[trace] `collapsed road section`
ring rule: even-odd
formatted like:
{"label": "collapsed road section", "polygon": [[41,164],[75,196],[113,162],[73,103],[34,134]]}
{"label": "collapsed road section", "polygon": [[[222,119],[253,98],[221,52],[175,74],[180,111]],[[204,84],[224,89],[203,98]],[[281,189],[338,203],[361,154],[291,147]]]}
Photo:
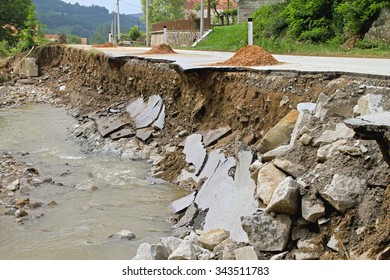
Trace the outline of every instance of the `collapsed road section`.
{"label": "collapsed road section", "polygon": [[[70,129],[70,133],[86,152],[113,153],[125,160],[148,160],[152,165],[150,174],[171,182],[188,191],[188,195],[170,205],[170,210],[179,217],[171,236],[155,244],[141,244],[135,259],[310,259],[389,258],[390,220],[389,214],[390,190],[390,168],[387,162],[389,142],[390,80],[388,76],[334,72],[307,72],[225,67],[208,67],[184,70],[170,61],[132,57],[113,58],[92,50],[82,50],[56,45],[50,45],[36,50],[33,54],[39,68],[39,77],[27,78],[16,74],[17,59],[11,59],[2,66],[4,80],[8,80],[1,89],[1,107],[34,101],[34,96],[28,93],[19,98],[17,87],[30,90],[32,86],[46,89],[47,101],[64,103],[79,121],[78,125]],[[369,137],[371,128],[363,129],[365,117],[375,120],[380,119],[382,137]]]}

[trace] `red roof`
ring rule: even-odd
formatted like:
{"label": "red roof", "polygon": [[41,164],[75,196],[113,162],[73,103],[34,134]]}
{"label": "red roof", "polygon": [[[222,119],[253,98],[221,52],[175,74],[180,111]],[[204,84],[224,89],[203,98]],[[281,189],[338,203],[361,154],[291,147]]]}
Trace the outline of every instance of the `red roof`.
{"label": "red roof", "polygon": [[[232,0],[219,0],[219,4],[217,7],[218,10],[224,10],[228,9],[228,2],[229,4],[229,9],[233,9],[237,8],[237,4]],[[185,4],[185,9],[188,10],[193,10],[194,5],[198,3],[199,5],[201,2],[201,0],[187,0],[187,2]],[[204,0],[205,6],[206,8],[208,1],[208,0]]]}

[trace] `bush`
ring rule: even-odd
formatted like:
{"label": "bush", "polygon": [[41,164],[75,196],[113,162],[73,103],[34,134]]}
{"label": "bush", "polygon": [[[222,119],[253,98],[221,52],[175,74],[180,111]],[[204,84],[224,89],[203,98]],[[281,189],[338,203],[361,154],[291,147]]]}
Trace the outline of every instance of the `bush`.
{"label": "bush", "polygon": [[264,6],[259,9],[253,13],[253,20],[254,28],[255,32],[261,36],[270,37],[275,36],[279,37],[284,35],[286,29],[287,29],[288,25],[285,18],[281,14],[286,7],[286,3],[278,3],[280,4],[268,5]]}

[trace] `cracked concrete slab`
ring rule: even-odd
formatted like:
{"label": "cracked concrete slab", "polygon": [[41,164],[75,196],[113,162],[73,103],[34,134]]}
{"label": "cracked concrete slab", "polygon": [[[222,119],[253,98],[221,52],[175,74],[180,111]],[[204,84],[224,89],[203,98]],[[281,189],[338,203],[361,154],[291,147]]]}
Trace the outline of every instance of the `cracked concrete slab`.
{"label": "cracked concrete slab", "polygon": [[220,139],[226,136],[231,133],[232,130],[230,126],[225,126],[227,127],[223,127],[216,129],[203,132],[198,132],[203,135],[203,142],[205,147],[207,147],[213,144],[214,144]]}
{"label": "cracked concrete slab", "polygon": [[144,142],[145,142],[151,137],[153,132],[154,132],[154,128],[148,127],[144,128],[142,128],[137,130],[136,133],[136,137]]}
{"label": "cracked concrete slab", "polygon": [[103,118],[96,120],[95,121],[97,125],[97,128],[102,137],[105,137],[131,123],[127,122],[124,122],[116,117],[106,117],[108,118]]}
{"label": "cracked concrete slab", "polygon": [[200,134],[192,134],[186,138],[185,144],[183,152],[186,156],[185,159],[188,164],[193,164],[195,167],[195,174],[197,175],[201,170],[204,164],[206,157],[206,151],[203,145],[202,140],[202,135]]}
{"label": "cracked concrete slab", "polygon": [[162,108],[163,102],[163,101],[160,96],[156,95],[151,95],[153,96],[150,96],[147,104],[145,109],[134,117],[134,120],[136,128],[142,128],[146,127],[150,125],[156,120],[160,113]]}
{"label": "cracked concrete slab", "polygon": [[165,115],[166,117],[165,110],[165,105],[162,105],[161,112],[160,112],[158,117],[157,120],[153,123],[152,127],[157,128],[155,129],[162,130],[164,128],[165,122]]}

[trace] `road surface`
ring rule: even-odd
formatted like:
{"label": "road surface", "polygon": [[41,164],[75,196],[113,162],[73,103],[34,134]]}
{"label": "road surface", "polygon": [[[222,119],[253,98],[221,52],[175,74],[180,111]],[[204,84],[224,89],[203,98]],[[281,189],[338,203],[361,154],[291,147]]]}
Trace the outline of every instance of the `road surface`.
{"label": "road surface", "polygon": [[[333,72],[342,72],[368,74],[390,76],[390,59],[359,58],[341,57],[298,56],[288,55],[272,55],[283,64],[271,66],[263,66],[249,67],[254,69],[290,70],[304,71]],[[97,49],[113,57],[136,56],[157,59],[170,60],[179,65],[185,70],[199,68],[203,68],[217,62],[221,62],[226,60],[233,56],[233,52],[200,51],[188,50],[179,50],[175,49],[176,54],[145,54],[145,52],[151,48],[123,47],[115,48],[99,48]]]}

